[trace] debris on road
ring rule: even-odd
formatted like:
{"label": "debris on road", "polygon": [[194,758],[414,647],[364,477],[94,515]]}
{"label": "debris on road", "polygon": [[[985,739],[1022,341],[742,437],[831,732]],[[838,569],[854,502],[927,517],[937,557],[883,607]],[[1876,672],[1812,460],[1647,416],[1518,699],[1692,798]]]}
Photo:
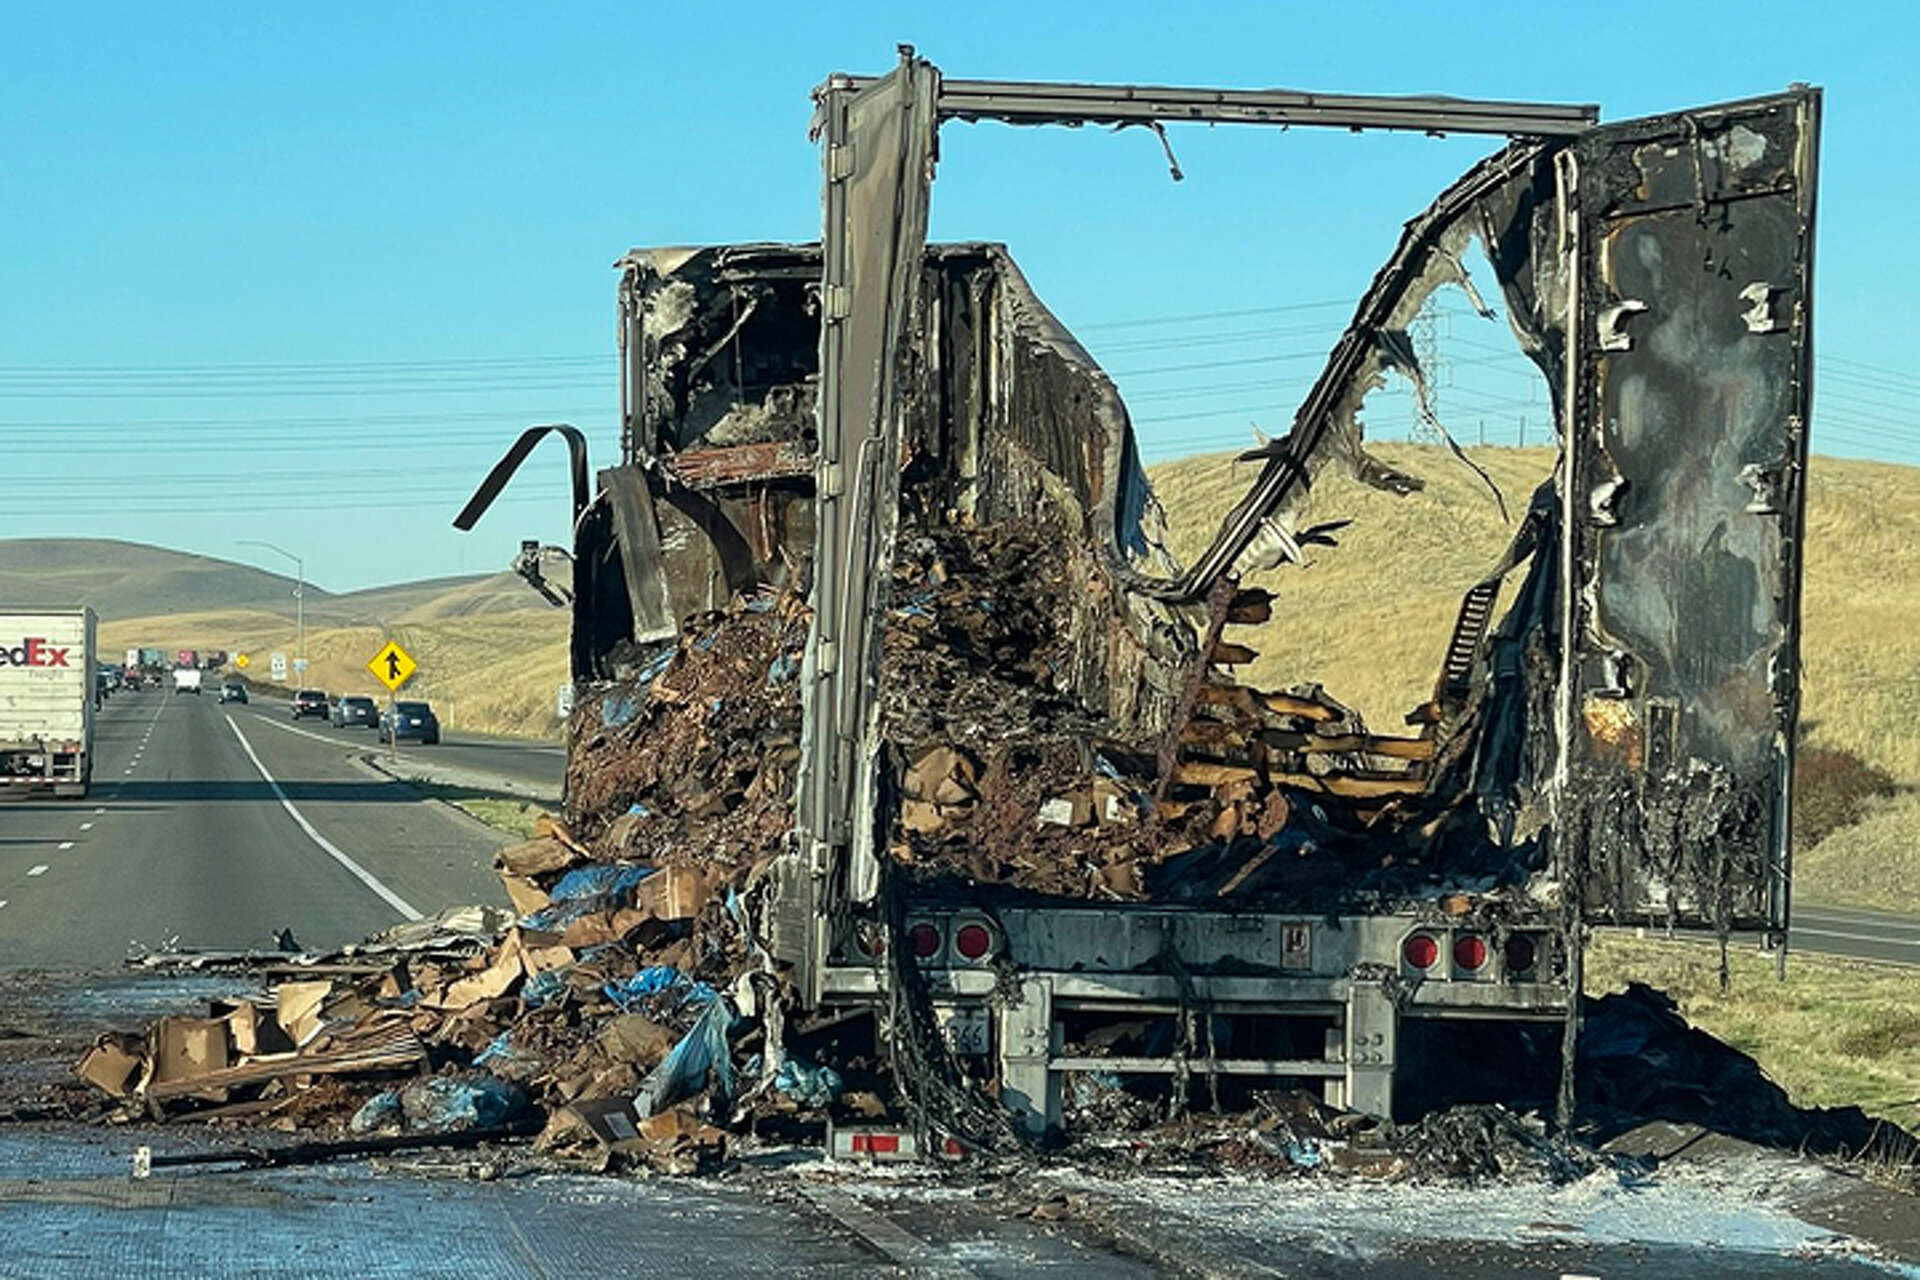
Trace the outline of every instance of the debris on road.
{"label": "debris on road", "polygon": [[[383,957],[379,969],[315,979],[291,972],[260,999],[215,1001],[204,1017],[162,1016],[141,1035],[107,1032],[73,1066],[77,1076],[117,1101],[119,1117],[218,1122],[339,1136],[310,1144],[315,1160],[511,1134],[538,1135],[535,1152],[555,1165],[598,1172],[638,1167],[675,1175],[713,1172],[758,1139],[819,1143],[837,1158],[871,1162],[925,1149],[963,1156],[965,1147],[943,1140],[930,1149],[917,1135],[867,1036],[841,1038],[799,1022],[780,1031],[740,916],[710,891],[692,915],[662,921],[658,906],[635,907],[645,877],[578,875],[599,866],[564,826],[550,821],[536,840],[501,852],[502,874],[528,873],[548,891],[575,876],[560,902],[593,901],[595,912],[633,913],[640,924],[617,939],[577,950],[521,919],[489,937],[412,926],[405,944],[386,936],[333,956],[302,957],[310,966],[340,969],[369,952]],[[1687,1025],[1664,995],[1641,986],[1585,1003],[1576,1133],[1552,1134],[1538,1115],[1491,1104],[1450,1106],[1404,1125],[1329,1106],[1305,1091],[1257,1091],[1243,1110],[1168,1115],[1163,1102],[1136,1095],[1120,1077],[1081,1072],[1070,1085],[1075,1134],[1059,1155],[1090,1167],[1381,1179],[1572,1181],[1613,1160],[1600,1146],[1651,1121],[1700,1126],[1778,1149],[1904,1165],[1920,1159],[1920,1141],[1853,1108],[1796,1108],[1747,1055]],[[205,967],[191,952],[172,958],[183,969]]]}

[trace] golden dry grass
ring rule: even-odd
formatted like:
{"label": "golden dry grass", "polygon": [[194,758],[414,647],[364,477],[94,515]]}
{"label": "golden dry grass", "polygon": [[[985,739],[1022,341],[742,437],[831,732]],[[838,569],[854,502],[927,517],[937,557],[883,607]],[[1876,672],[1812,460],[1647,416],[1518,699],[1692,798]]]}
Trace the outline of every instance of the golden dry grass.
{"label": "golden dry grass", "polygon": [[[1817,457],[1810,468],[1804,610],[1804,742],[1853,752],[1893,777],[1897,795],[1868,802],[1864,820],[1834,833],[1798,858],[1797,892],[1809,899],[1915,912],[1920,875],[1920,726],[1911,716],[1920,694],[1920,468]],[[1427,480],[1427,490],[1401,499],[1363,487],[1334,467],[1326,472],[1315,495],[1308,523],[1353,516],[1336,549],[1315,548],[1308,568],[1287,567],[1255,579],[1278,594],[1273,622],[1235,636],[1261,653],[1241,676],[1266,687],[1316,679],[1383,731],[1394,732],[1407,710],[1430,695],[1461,594],[1495,562],[1510,535],[1480,481],[1439,447],[1388,443],[1374,446],[1384,459]],[[1184,560],[1197,555],[1254,475],[1252,465],[1235,465],[1231,455],[1210,455],[1159,465],[1150,472],[1169,517],[1172,549]],[[1488,448],[1473,453],[1499,483],[1516,518],[1554,461],[1549,449]]]}
{"label": "golden dry grass", "polygon": [[1638,938],[1624,931],[1599,930],[1587,954],[1587,992],[1596,995],[1623,988],[1630,979],[1648,983],[1672,996],[1689,1022],[1749,1054],[1801,1106],[1855,1105],[1910,1126],[1920,1117],[1920,970],[1799,953],[1791,955],[1785,982],[1776,979],[1773,959],[1745,945],[1729,952],[1731,983],[1726,993],[1719,989],[1717,948],[1711,943]]}

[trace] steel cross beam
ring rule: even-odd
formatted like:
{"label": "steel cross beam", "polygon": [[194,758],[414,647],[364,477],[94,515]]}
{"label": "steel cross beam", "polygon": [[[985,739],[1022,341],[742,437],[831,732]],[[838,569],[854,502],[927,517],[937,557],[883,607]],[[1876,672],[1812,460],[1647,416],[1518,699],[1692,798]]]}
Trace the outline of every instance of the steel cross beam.
{"label": "steel cross beam", "polygon": [[[1597,122],[1600,108],[1593,104],[1552,104],[1466,99],[1434,95],[1394,96],[1326,94],[1281,89],[1245,90],[1153,86],[942,79],[936,105],[939,119],[992,119],[1015,124],[1061,124],[1236,123],[1564,138],[1582,133]],[[822,89],[859,91],[877,82],[877,77],[834,75]]]}

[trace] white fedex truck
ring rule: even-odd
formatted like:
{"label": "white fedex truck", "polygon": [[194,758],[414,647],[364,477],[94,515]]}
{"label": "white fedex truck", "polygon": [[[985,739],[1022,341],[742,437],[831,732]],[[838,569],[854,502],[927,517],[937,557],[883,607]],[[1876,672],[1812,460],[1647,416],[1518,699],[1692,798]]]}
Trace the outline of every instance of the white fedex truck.
{"label": "white fedex truck", "polygon": [[57,796],[85,796],[89,781],[96,701],[95,652],[96,617],[90,608],[38,609],[0,607],[0,785],[51,788]]}

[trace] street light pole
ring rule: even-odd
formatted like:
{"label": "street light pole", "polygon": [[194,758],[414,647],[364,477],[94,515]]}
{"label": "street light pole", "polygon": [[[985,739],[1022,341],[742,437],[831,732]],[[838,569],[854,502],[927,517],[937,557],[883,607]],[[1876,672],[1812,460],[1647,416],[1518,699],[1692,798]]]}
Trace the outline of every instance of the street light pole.
{"label": "street light pole", "polygon": [[[258,546],[271,550],[293,561],[296,569],[296,621],[297,633],[295,667],[297,672],[303,672],[305,668],[304,635],[304,563],[302,558],[274,544],[261,540],[239,540],[238,545]],[[296,679],[294,683],[298,685],[300,681]]]}

